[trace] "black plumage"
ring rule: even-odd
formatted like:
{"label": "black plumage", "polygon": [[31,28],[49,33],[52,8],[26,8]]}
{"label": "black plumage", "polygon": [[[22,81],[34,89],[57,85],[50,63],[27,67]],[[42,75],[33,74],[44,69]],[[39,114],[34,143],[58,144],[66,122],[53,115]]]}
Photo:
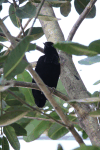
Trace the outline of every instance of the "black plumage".
{"label": "black plumage", "polygon": [[[49,86],[50,87],[55,87],[55,88],[57,87],[57,83],[59,78],[60,73],[60,69],[59,56],[56,50],[53,46],[53,43],[51,42],[47,42],[43,44],[45,45],[44,48],[44,54],[46,55],[41,56],[37,62],[37,64],[35,70],[41,78],[45,84]],[[43,107],[45,105],[46,101],[47,98],[46,98],[42,92],[38,90],[32,89],[32,93],[34,97],[36,105],[39,107]],[[35,83],[34,79],[32,79],[32,83]]]}

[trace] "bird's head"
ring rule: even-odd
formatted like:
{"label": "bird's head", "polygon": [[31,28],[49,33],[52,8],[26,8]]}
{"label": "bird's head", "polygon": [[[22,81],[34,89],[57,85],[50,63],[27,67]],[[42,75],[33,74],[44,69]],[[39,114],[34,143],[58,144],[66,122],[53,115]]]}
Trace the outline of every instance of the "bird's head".
{"label": "bird's head", "polygon": [[44,43],[45,47],[52,47],[54,43],[52,42],[46,42]]}
{"label": "bird's head", "polygon": [[56,50],[53,46],[54,43],[52,42],[46,42],[44,43],[45,47],[44,45],[44,51],[45,55],[46,55],[50,56],[51,54],[51,56],[55,54],[58,55]]}

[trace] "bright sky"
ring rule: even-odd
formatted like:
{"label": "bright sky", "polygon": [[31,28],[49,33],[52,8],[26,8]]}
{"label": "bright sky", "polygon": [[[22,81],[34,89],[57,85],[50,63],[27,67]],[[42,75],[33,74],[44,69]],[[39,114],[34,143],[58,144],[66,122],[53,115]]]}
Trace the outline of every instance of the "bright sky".
{"label": "bright sky", "polygon": [[[95,40],[100,39],[100,0],[99,0],[96,2],[97,14],[96,12],[96,17],[93,19],[85,19],[82,23],[75,35],[73,39],[74,42],[77,42],[82,44],[87,45],[91,42]],[[100,79],[100,63],[98,63],[88,66],[78,64],[78,61],[86,57],[86,56],[81,57],[77,56],[73,56],[73,60],[78,71],[81,76],[82,79],[88,91],[92,93],[97,90],[98,92],[100,89],[100,85],[95,85],[94,87],[93,83]],[[59,9],[57,8],[54,10],[57,18],[61,18],[61,20],[59,22],[61,28],[64,34],[65,38],[66,39],[74,23],[75,23],[79,16],[72,5],[72,10],[68,17],[63,17],[60,13]],[[43,55],[40,52],[36,51],[32,51],[28,53],[27,52],[27,57],[30,62],[36,61],[39,57],[41,55]],[[7,23],[7,27],[10,31],[13,36],[17,36],[17,35],[19,31],[20,30],[15,27],[14,28],[9,18],[7,18],[5,22],[6,25]],[[2,18],[8,14],[8,5],[4,4],[4,8],[2,12],[0,13],[0,17],[2,17]],[[43,35],[43,37],[36,41],[35,41],[37,45],[43,47],[43,43],[47,40],[46,39]],[[35,26],[40,26],[40,24],[38,20],[37,20],[35,24]],[[73,148],[71,147],[72,148],[67,148],[67,150],[71,150]],[[24,149],[26,148],[21,148],[21,150]],[[25,19],[24,24],[26,21]],[[52,150],[54,150],[53,148]],[[47,147],[46,148],[47,150]]]}

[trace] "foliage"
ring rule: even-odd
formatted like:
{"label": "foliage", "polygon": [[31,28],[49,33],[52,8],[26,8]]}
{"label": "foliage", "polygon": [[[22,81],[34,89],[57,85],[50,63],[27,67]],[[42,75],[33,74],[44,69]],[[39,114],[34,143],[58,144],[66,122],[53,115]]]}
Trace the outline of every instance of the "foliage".
{"label": "foliage", "polygon": [[[17,88],[14,87],[9,90],[15,95],[13,95],[7,91],[0,93],[0,101],[2,98],[2,103],[0,102],[1,107],[0,126],[4,126],[3,131],[5,135],[0,140],[0,144],[3,150],[9,150],[9,143],[16,150],[20,150],[20,145],[18,140],[18,136],[24,136],[24,141],[28,142],[32,141],[38,138],[45,132],[48,137],[52,139],[58,139],[68,133],[70,131],[66,127],[61,124],[59,124],[55,121],[61,120],[57,114],[53,109],[50,103],[47,101],[45,109],[42,109],[42,112],[38,111],[38,109],[33,111],[28,105],[32,106],[36,108],[32,94],[31,89],[19,87]],[[4,68],[4,73],[3,75],[4,79],[8,80],[12,79],[16,81],[31,82],[32,80],[30,75],[25,69],[29,64],[23,58],[24,55],[31,50],[35,50],[36,48],[35,40],[36,40],[43,36],[44,34],[42,27],[32,27],[31,35],[27,36],[29,32],[30,27],[26,30],[25,28],[23,34],[16,38],[16,47],[9,47],[9,49],[2,51],[5,44],[4,42],[9,40],[8,39],[0,28],[0,44],[2,41],[4,45],[0,45],[0,68]],[[89,65],[100,61],[100,56],[96,56],[100,53],[100,40],[96,40],[87,46],[78,43],[68,42],[64,42],[62,41],[58,43],[54,44],[55,47],[71,55],[83,55],[90,56],[85,59],[78,62],[81,64]],[[32,1],[26,0],[18,0],[15,5],[13,2],[9,4],[9,9],[8,16],[15,27],[16,27],[22,30],[22,25],[23,19],[29,18],[33,18],[36,16],[37,8]],[[46,0],[46,2],[50,4],[54,7],[59,7],[62,15],[66,18],[71,12],[71,0],[67,0],[60,1],[56,0]],[[65,108],[64,105],[65,101],[61,100],[60,98],[56,97],[55,99],[65,113],[71,121],[77,121],[77,117],[73,116],[69,110],[72,107],[68,104]],[[90,0],[74,0],[74,6],[76,10],[79,15],[84,9],[89,1]],[[54,21],[59,19],[51,16],[38,14],[38,19],[46,21]],[[57,89],[61,92],[67,95],[64,87],[59,78]],[[96,7],[94,6],[87,16],[87,18],[94,18],[96,14]],[[83,135],[82,135],[84,139],[88,137],[84,130],[81,129],[77,123],[76,128],[82,131]],[[1,6],[5,3],[8,3],[8,0],[0,0],[0,12],[4,8]],[[100,116],[100,111],[93,112],[89,115],[96,117]],[[88,147],[81,147],[77,149],[90,149],[89,145]],[[54,120],[54,122],[45,119],[49,119],[52,117]],[[87,100],[79,100],[79,102],[87,102]],[[35,0],[35,3],[40,3],[40,0]],[[63,149],[60,144],[57,149]],[[46,113],[50,112],[48,116],[41,113]],[[36,119],[30,119],[27,117],[33,117]],[[91,98],[89,102],[93,102]],[[7,50],[11,53],[7,53],[6,54]],[[99,98],[94,101],[99,101]],[[37,121],[37,118],[42,119]],[[91,147],[91,150],[95,148],[94,147]],[[2,77],[0,80],[0,85],[1,83]],[[19,99],[24,101],[18,101]],[[28,118],[23,118],[25,116]],[[7,18],[3,18],[4,20]],[[100,83],[100,81],[97,82]]]}

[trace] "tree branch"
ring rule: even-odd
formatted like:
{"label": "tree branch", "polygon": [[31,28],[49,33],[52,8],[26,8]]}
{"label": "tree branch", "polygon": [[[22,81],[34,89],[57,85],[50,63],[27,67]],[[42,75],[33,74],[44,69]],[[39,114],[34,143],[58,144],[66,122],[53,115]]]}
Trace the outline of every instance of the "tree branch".
{"label": "tree branch", "polygon": [[[55,121],[52,119],[41,118],[35,117],[24,116],[24,118],[32,119],[35,120],[36,118],[36,120],[49,121],[54,123]],[[78,122],[73,122],[72,120],[72,124],[78,124]],[[58,120],[58,121],[62,123],[61,120]],[[65,126],[64,124],[63,126]]]}
{"label": "tree branch", "polygon": [[[40,88],[38,87],[36,83],[24,82],[19,81],[15,81],[13,80],[14,87],[20,87],[33,89],[40,90]],[[58,91],[54,88],[52,90],[52,88],[47,86],[50,91],[50,93],[51,93],[56,96],[62,99],[66,102],[71,99],[66,95]],[[12,80],[10,81],[6,81],[6,84],[4,85],[9,85]]]}
{"label": "tree branch", "polygon": [[94,5],[97,0],[90,0],[90,1],[87,6],[86,6],[84,10],[81,14],[76,22],[72,28],[67,39],[67,41],[72,41],[73,38],[77,30],[82,22],[91,10],[92,9]]}

